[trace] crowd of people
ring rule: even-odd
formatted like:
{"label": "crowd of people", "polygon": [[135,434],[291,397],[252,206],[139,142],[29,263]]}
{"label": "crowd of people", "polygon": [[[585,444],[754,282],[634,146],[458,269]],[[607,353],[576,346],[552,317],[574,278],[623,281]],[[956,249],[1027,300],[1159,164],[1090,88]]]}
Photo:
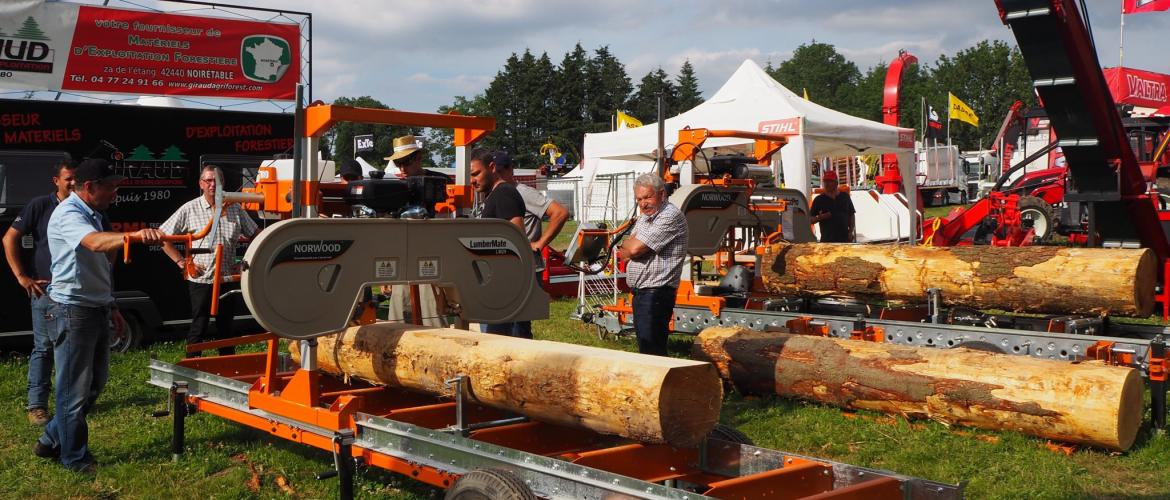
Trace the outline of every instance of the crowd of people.
{"label": "crowd of people", "polygon": [[[4,252],[14,276],[27,293],[31,304],[34,344],[29,360],[27,414],[29,422],[45,429],[34,445],[34,455],[58,460],[69,470],[93,474],[98,464],[89,451],[87,416],[108,380],[110,334],[122,336],[127,325],[113,297],[112,271],[115,254],[122,246],[125,233],[113,232],[104,212],[116,198],[119,183],[123,180],[104,159],[88,159],[77,165],[62,161],[51,174],[53,192],[30,200],[3,237]],[[625,279],[632,292],[633,320],[639,353],[667,356],[667,339],[678,286],[687,257],[688,228],[684,214],[670,202],[662,177],[649,172],[636,178],[634,189],[637,212],[632,229],[618,249],[619,258],[628,262]],[[188,345],[233,337],[234,302],[222,300],[215,318],[216,336],[208,336],[214,280],[214,248],[223,244],[223,262],[233,262],[237,243],[255,235],[260,228],[237,204],[225,208],[215,231],[192,243],[196,250],[189,259],[163,237],[169,234],[184,234],[201,231],[215,214],[215,186],[222,181],[222,172],[214,165],[204,165],[199,173],[200,196],[185,203],[158,228],[142,229],[131,234],[147,244],[158,244],[185,278],[193,318],[187,335]],[[470,184],[483,198],[479,218],[507,220],[528,238],[534,257],[537,284],[546,265],[541,252],[556,238],[569,217],[568,208],[515,178],[512,158],[507,152],[476,149],[469,154]],[[828,172],[822,176],[824,196],[817,197],[811,208],[812,222],[821,226],[821,241],[853,241],[853,208],[848,196],[838,193],[835,176]],[[448,177],[421,167],[425,150],[413,135],[396,138],[391,157],[405,177],[420,176]],[[530,321],[480,325],[483,332],[533,339]],[[342,165],[343,180],[351,181],[362,178],[355,162]],[[20,258],[24,239],[31,239],[34,256],[29,265]],[[56,371],[55,416],[48,413],[54,367]],[[219,355],[234,354],[232,346],[219,348]],[[394,290],[391,298],[404,298],[405,290]]]}

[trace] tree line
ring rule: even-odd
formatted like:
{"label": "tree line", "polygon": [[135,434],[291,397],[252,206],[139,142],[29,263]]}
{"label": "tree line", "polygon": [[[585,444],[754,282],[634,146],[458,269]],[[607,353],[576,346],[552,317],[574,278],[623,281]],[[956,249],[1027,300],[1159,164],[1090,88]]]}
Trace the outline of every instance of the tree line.
{"label": "tree line", "polygon": [[[662,95],[667,118],[688,110],[703,102],[692,63],[685,61],[672,76],[662,67],[651,70],[634,85],[623,63],[605,45],[588,52],[578,43],[555,65],[547,53],[535,55],[529,50],[511,55],[483,92],[471,97],[457,96],[451,104],[441,106],[435,112],[490,116],[497,120],[497,129],[476,145],[510,152],[521,168],[534,168],[548,161],[539,154],[541,146],[551,141],[560,148],[571,164],[579,160],[585,133],[610,131],[616,110],[622,110],[647,124],[656,121],[658,95]],[[923,133],[925,122],[920,106],[924,98],[939,114],[945,125],[948,92],[965,101],[981,119],[979,128],[955,120],[950,127],[951,140],[965,150],[990,146],[1004,114],[1016,99],[1032,106],[1034,101],[1030,78],[1018,49],[1000,41],[982,41],[951,56],[942,55],[932,63],[912,65],[904,70],[900,125]],[[798,95],[806,92],[811,102],[862,118],[880,122],[883,90],[888,64],[882,62],[862,71],[829,44],[815,41],[797,47],[790,58],[775,65],[769,60],[765,69],[772,77]],[[435,164],[450,165],[454,159],[450,130],[432,129],[425,130],[377,125],[346,123],[334,128],[325,142],[338,158],[352,157],[354,135],[374,134],[376,150],[365,158],[378,165],[390,153],[393,136],[424,133]],[[388,108],[372,97],[338,98],[334,104],[380,108]]]}

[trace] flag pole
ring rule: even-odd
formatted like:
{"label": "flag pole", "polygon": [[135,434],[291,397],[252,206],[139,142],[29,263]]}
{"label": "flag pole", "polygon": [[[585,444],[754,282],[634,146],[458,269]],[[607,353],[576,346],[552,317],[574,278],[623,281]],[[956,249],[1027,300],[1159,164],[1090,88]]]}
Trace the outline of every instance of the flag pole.
{"label": "flag pole", "polygon": [[1123,67],[1124,48],[1124,29],[1125,23],[1124,0],[1122,0],[1121,4],[1120,27],[1119,32],[1120,36],[1119,41],[1119,61],[1118,66],[1119,68]]}
{"label": "flag pole", "polygon": [[947,128],[947,145],[950,146],[951,144],[951,124],[952,118],[950,112],[953,106],[952,101],[952,97],[950,93],[948,93],[948,99]]}

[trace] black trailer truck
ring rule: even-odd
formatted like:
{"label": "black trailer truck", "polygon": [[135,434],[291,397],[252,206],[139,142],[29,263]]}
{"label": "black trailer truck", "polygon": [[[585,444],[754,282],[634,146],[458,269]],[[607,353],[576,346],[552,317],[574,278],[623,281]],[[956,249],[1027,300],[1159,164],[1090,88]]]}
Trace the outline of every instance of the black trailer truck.
{"label": "black trailer truck", "polygon": [[[292,153],[293,123],[292,114],[48,101],[0,99],[0,234],[5,233],[20,210],[31,198],[52,192],[52,167],[67,155],[77,161],[96,156],[106,157],[127,180],[122,183],[116,201],[106,213],[115,231],[132,231],[147,227],[157,227],[181,205],[199,195],[198,176],[200,165],[211,163],[224,167],[225,189],[234,190],[248,184],[259,164],[275,155]],[[191,317],[187,289],[177,268],[158,247],[137,246],[131,250],[132,264],[115,264],[114,282],[119,305],[130,325],[130,336],[115,347],[126,350],[150,338],[163,327],[184,328]],[[0,273],[0,338],[31,335],[29,300],[5,263]],[[31,241],[23,241],[25,265],[32,260]]]}

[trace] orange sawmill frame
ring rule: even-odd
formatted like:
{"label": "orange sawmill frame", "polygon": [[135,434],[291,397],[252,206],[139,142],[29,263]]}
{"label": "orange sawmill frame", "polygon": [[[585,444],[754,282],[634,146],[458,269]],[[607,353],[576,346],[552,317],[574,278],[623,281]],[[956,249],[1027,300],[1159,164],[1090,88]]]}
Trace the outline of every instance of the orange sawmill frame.
{"label": "orange sawmill frame", "polygon": [[[456,424],[456,402],[401,389],[343,381],[331,375],[301,370],[279,372],[280,338],[269,333],[247,337],[211,342],[192,346],[201,349],[265,341],[267,351],[215,357],[190,358],[179,361],[176,365],[249,383],[249,406],[282,418],[267,418],[195,395],[185,395],[185,402],[196,410],[251,427],[279,438],[336,453],[335,435],[323,435],[318,432],[358,431],[353,416],[358,411],[435,430]],[[905,498],[900,481],[887,477],[835,490],[832,464],[798,456],[784,455],[784,467],[741,477],[729,477],[701,470],[700,449],[647,444],[585,430],[532,421],[469,431],[467,437],[490,444],[518,450],[653,483],[674,480],[705,486],[704,495],[719,498],[766,498],[782,491],[790,498],[815,495],[819,498]],[[353,444],[352,456],[368,464],[441,488],[448,488],[462,475]],[[467,405],[464,418],[472,423],[507,418],[506,412],[478,405]]]}

